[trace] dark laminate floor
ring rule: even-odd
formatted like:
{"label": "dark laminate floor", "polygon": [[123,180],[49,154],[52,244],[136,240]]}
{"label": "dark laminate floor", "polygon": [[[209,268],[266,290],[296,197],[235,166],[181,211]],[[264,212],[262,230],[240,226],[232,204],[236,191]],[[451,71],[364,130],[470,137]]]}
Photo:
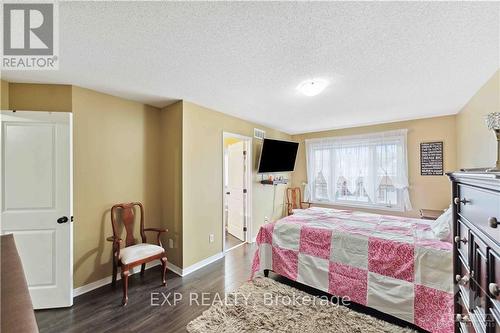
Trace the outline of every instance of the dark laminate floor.
{"label": "dark laminate floor", "polygon": [[226,231],[225,249],[227,250],[232,248],[243,243],[242,241]]}
{"label": "dark laminate floor", "polygon": [[[252,245],[244,245],[227,253],[225,258],[211,264],[183,278],[169,271],[167,278],[167,287],[161,287],[161,279],[159,266],[147,270],[141,279],[140,274],[135,274],[129,278],[129,301],[126,307],[120,307],[122,293],[120,280],[115,291],[109,286],[105,286],[76,298],[73,307],[64,309],[42,310],[35,312],[40,332],[143,332],[186,332],[185,326],[209,307],[189,305],[189,293],[218,292],[222,294],[227,291],[234,291],[250,277],[251,263],[256,246]],[[151,306],[151,292],[173,293],[178,292],[184,295],[187,300],[174,306]]]}
{"label": "dark laminate floor", "polygon": [[[189,293],[210,293],[210,299],[214,298],[213,294],[234,291],[250,277],[251,263],[256,246],[247,244],[226,253],[226,257],[182,278],[171,272],[168,273],[167,287],[161,287],[159,266],[147,270],[143,278],[138,274],[133,275],[129,280],[129,301],[126,307],[120,306],[121,296],[121,284],[119,280],[116,290],[106,286],[100,288],[76,298],[73,307],[65,309],[41,310],[35,312],[40,332],[91,332],[95,333],[106,332],[186,332],[185,326],[209,307],[195,304],[190,305],[189,298]],[[166,304],[162,306],[151,306],[151,295],[155,292],[172,293],[169,299],[173,303],[173,293],[181,293],[185,300],[174,306]],[[326,294],[316,290],[291,281],[271,273],[270,277],[297,288],[318,296]],[[391,317],[385,316],[377,311],[354,305],[353,310],[361,311],[392,322],[396,324],[406,326],[406,324]],[[158,300],[163,301],[161,294]]]}

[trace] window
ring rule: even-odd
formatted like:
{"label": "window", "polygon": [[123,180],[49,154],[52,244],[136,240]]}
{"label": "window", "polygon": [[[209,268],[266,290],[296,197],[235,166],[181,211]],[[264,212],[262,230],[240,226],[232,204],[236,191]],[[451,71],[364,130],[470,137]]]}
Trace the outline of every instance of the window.
{"label": "window", "polygon": [[407,130],[392,131],[345,137],[336,137],[306,140],[306,145],[308,180],[308,188],[313,202],[330,204],[394,210],[411,210],[411,205],[408,192],[407,149],[406,144]]}

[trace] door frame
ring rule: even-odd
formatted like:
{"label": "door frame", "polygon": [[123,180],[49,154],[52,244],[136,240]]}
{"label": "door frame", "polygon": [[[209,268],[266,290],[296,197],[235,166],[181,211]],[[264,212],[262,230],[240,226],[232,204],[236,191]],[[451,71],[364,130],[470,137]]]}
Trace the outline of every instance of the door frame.
{"label": "door frame", "polygon": [[[69,307],[73,306],[74,294],[74,230],[73,226],[74,208],[74,166],[73,127],[74,121],[72,112],[54,111],[18,110],[19,109],[0,109],[0,118],[4,113],[13,112],[29,113],[35,115],[39,115],[45,113],[63,113],[68,115],[69,127],[69,195],[70,205],[69,238],[70,250],[69,257],[69,273],[70,293],[68,301]],[[3,124],[0,128],[0,138],[3,139]],[[3,157],[3,140],[0,146],[0,153]],[[3,163],[0,163],[0,175],[3,174]],[[0,222],[0,234],[3,234],[2,224]],[[2,200],[2,194],[0,190],[0,200]]]}
{"label": "door frame", "polygon": [[[222,151],[222,185],[221,183],[222,191],[222,252],[225,253],[246,243],[252,243],[252,237],[253,233],[252,226],[252,188],[253,165],[252,142],[253,138],[252,137],[225,131],[223,131],[221,143]],[[245,211],[244,226],[247,228],[244,234],[245,241],[240,244],[227,250],[225,245],[226,241],[225,226],[225,206],[226,202],[225,187],[224,181],[226,168],[224,142],[226,138],[238,138],[245,142],[246,155],[245,176],[246,186],[247,192],[245,198]]]}

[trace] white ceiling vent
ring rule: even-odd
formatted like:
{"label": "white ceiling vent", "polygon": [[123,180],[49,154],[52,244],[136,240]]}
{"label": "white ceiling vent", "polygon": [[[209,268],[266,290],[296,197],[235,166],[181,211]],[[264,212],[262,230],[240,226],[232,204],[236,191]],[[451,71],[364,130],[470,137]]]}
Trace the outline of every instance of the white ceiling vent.
{"label": "white ceiling vent", "polygon": [[254,128],[254,136],[256,139],[263,140],[265,137],[265,131],[260,129]]}

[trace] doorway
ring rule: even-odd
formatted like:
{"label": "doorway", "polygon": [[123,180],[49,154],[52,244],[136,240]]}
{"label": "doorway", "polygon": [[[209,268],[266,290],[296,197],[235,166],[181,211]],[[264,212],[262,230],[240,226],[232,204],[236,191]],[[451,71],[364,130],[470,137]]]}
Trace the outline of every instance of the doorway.
{"label": "doorway", "polygon": [[223,132],[223,139],[223,227],[223,251],[226,252],[238,247],[247,242],[251,242],[250,236],[251,234],[251,187],[252,163],[251,158],[252,138],[233,133]]}
{"label": "doorway", "polygon": [[73,305],[73,266],[72,219],[72,114],[64,112],[1,111],[1,175],[2,179],[0,208],[2,224],[0,230],[2,234],[13,234],[26,277],[34,309],[64,307]]}

